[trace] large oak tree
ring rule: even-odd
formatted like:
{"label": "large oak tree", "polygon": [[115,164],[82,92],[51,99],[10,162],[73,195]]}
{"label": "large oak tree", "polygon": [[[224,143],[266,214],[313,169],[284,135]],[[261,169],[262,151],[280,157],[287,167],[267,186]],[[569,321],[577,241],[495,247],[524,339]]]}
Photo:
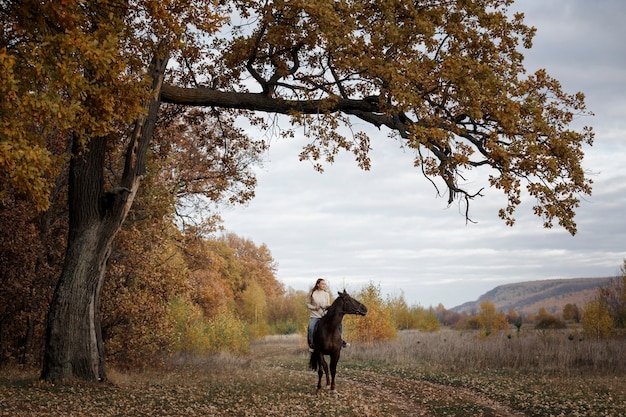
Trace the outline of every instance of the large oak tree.
{"label": "large oak tree", "polygon": [[[313,160],[319,170],[341,150],[353,152],[358,166],[369,170],[370,138],[367,134],[337,127],[363,121],[396,139],[402,147],[414,150],[416,168],[449,198],[467,203],[482,191],[464,187],[464,174],[478,168],[491,186],[503,191],[509,201],[499,214],[510,225],[525,188],[546,228],[555,222],[575,234],[574,214],[581,194],[591,194],[590,182],[582,168],[583,146],[592,144],[593,133],[588,127],[575,132],[570,126],[575,116],[587,114],[582,93],[568,94],[544,71],[525,75],[521,49],[530,47],[534,30],[524,24],[522,15],[509,13],[509,0],[271,0],[265,1],[243,0],[0,0],[1,30],[0,63],[0,166],[15,188],[27,194],[41,210],[47,207],[49,184],[61,162],[45,146],[45,136],[64,134],[72,150],[69,179],[69,234],[64,266],[49,312],[42,377],[51,381],[73,376],[98,381],[106,378],[100,323],[100,297],[110,246],[127,214],[143,178],[148,150],[156,145],[154,133],[166,103],[185,113],[185,108],[203,107],[205,119],[211,122],[197,148],[212,140],[222,143],[223,159],[214,161],[235,176],[238,171],[229,151],[234,143],[241,149],[255,148],[235,125],[237,118],[248,118],[252,123],[269,129],[259,112],[287,115],[290,127],[280,133],[289,136],[300,126],[307,139],[300,158]],[[243,186],[233,199],[250,199],[254,182],[243,175],[232,182],[209,176],[219,193],[207,195],[212,199],[238,181]],[[105,168],[110,157],[124,147],[122,169],[113,176]]]}

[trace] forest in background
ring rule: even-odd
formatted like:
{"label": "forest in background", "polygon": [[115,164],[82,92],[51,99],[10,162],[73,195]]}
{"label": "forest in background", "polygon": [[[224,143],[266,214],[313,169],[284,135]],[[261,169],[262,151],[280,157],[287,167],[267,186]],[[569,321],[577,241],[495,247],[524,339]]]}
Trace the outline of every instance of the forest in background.
{"label": "forest in background", "polygon": [[[203,355],[223,351],[246,354],[252,341],[269,334],[304,333],[309,313],[304,306],[307,293],[284,287],[275,276],[277,264],[267,246],[221,230],[219,216],[208,215],[200,226],[177,214],[178,207],[170,190],[157,175],[147,178],[151,185],[143,188],[117,239],[110,257],[103,295],[102,330],[108,359],[119,366],[134,368],[163,361],[178,355]],[[0,206],[0,221],[4,226],[0,233],[0,365],[14,363],[40,365],[44,343],[46,314],[61,267],[67,230],[67,213],[62,204],[63,186],[59,186],[57,203],[44,213],[38,212],[17,193],[3,200]],[[619,333],[626,322],[626,294],[622,277],[599,290],[596,299],[584,306],[567,304],[562,312],[551,312],[541,309],[535,314],[520,315],[513,310],[499,312],[489,299],[482,300],[478,309],[471,313],[460,313],[448,310],[442,305],[435,307],[409,306],[402,296],[391,298],[384,296],[372,282],[354,295],[370,308],[366,318],[346,319],[346,332],[351,341],[369,343],[394,338],[399,330],[412,329],[434,331],[444,326],[460,329],[477,329],[485,337],[524,326],[543,329],[572,327],[578,332],[596,337],[606,337]]]}
{"label": "forest in background", "polygon": [[[136,368],[165,361],[178,355],[203,355],[224,351],[245,354],[251,342],[269,334],[304,333],[308,322],[308,312],[305,307],[306,292],[287,288],[276,278],[277,263],[268,247],[224,230],[218,213],[220,208],[206,201],[194,200],[193,187],[212,185],[206,192],[235,197],[244,192],[232,184],[221,185],[221,180],[233,175],[228,172],[202,172],[200,162],[209,157],[210,151],[172,156],[164,147],[178,147],[177,142],[186,140],[187,136],[176,123],[165,123],[156,134],[172,138],[152,146],[148,154],[147,175],[115,241],[108,262],[101,307],[101,327],[107,358],[118,366]],[[41,365],[45,342],[46,316],[63,266],[68,232],[68,167],[66,163],[56,177],[48,209],[40,212],[30,198],[3,180],[5,186],[0,194],[0,301],[0,366],[10,364]],[[399,330],[414,329],[433,332],[443,326],[459,329],[477,329],[483,337],[521,327],[560,328],[571,326],[597,338],[619,333],[626,322],[626,294],[622,277],[602,291],[590,306],[568,305],[560,312],[539,309],[536,314],[521,314],[513,310],[499,311],[489,299],[482,300],[476,311],[463,313],[447,310],[443,305],[431,306],[408,305],[403,296],[389,297],[381,294],[379,286],[372,283],[351,294],[368,306],[369,314],[364,318],[346,320],[345,329],[348,340],[367,344],[394,338]],[[239,169],[255,162],[255,156],[244,152],[235,162]],[[119,165],[119,154],[115,153],[107,163],[112,174]],[[49,147],[58,146],[61,156],[63,140],[49,136]],[[254,179],[238,176],[240,184],[254,185]],[[104,180],[113,185],[116,179],[110,174]],[[174,170],[162,169],[169,164],[176,166]]]}
{"label": "forest in background", "polygon": [[[193,206],[204,209],[200,220],[187,214],[193,210],[181,202],[176,190],[181,180],[159,170],[159,151],[156,147],[151,153],[146,187],[142,187],[115,243],[108,261],[107,274],[103,291],[101,326],[108,359],[128,367],[138,367],[159,362],[174,355],[204,354],[226,350],[241,353],[247,352],[251,341],[269,334],[287,334],[305,331],[308,321],[308,312],[305,306],[306,292],[284,287],[275,276],[277,264],[267,246],[224,231],[218,215],[209,210],[209,204]],[[62,269],[68,229],[67,192],[67,173],[60,172],[49,209],[41,212],[21,193],[8,186],[0,196],[0,297],[0,366],[14,363],[40,366],[44,349],[46,317],[55,287]],[[380,323],[378,333],[371,332],[376,326],[368,325],[364,341],[394,336],[396,332],[389,309],[385,308],[379,289],[371,285],[358,295],[374,309],[370,317]],[[414,319],[429,321],[421,327],[438,326],[432,310],[412,308]],[[394,302],[410,309],[401,298]]]}

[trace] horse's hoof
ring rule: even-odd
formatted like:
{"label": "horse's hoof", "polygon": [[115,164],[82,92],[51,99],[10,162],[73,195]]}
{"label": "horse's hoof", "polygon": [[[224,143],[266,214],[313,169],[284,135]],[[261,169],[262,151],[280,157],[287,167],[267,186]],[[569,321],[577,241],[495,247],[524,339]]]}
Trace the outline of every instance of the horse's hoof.
{"label": "horse's hoof", "polygon": [[322,391],[324,391],[320,388],[316,390],[316,395],[318,395],[322,394]]}
{"label": "horse's hoof", "polygon": [[338,395],[338,394],[337,390],[330,390],[330,394],[333,395]]}

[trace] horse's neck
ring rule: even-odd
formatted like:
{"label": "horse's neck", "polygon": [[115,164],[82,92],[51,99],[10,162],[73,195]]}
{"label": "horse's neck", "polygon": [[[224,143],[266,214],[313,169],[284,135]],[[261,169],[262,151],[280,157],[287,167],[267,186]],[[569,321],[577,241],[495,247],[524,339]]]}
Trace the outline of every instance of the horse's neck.
{"label": "horse's neck", "polygon": [[334,313],[334,314],[326,316],[329,323],[329,327],[333,329],[341,324],[344,314],[340,313]]}

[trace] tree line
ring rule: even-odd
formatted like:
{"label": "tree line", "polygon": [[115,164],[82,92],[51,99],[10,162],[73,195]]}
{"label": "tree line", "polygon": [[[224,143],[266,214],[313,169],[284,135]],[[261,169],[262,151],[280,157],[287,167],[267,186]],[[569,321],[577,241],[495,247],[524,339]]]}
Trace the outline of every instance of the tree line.
{"label": "tree line", "polygon": [[[171,182],[159,174],[159,158],[155,155],[148,167],[147,187],[141,189],[112,247],[103,288],[101,327],[107,357],[119,366],[134,367],[157,363],[176,355],[202,355],[225,350],[242,353],[248,350],[251,341],[269,334],[291,334],[305,331],[309,318],[305,305],[307,292],[286,288],[276,277],[277,263],[267,246],[222,230],[218,215],[207,215],[200,224],[176,213],[181,210],[171,191]],[[67,181],[58,180],[57,198],[46,212],[40,212],[19,192],[6,193],[0,209],[0,220],[5,227],[0,229],[0,366],[14,363],[41,366],[44,354],[46,318],[62,266],[68,230],[68,213],[62,202],[68,186]],[[345,325],[354,341],[369,342],[394,337],[399,329],[418,328],[435,331],[439,326],[433,309],[408,305],[402,296],[384,300],[377,286],[370,284],[356,295],[371,309],[367,317]]]}
{"label": "tree line", "polygon": [[[268,300],[287,297],[289,293],[275,277],[276,263],[265,245],[258,246],[249,240],[229,233],[206,235],[206,228],[192,227],[181,228],[176,222],[175,206],[168,188],[155,176],[148,179],[155,186],[137,196],[137,202],[124,224],[110,254],[103,292],[101,324],[104,342],[109,356],[131,363],[154,359],[155,355],[172,350],[184,320],[189,333],[195,319],[214,320],[221,314],[231,314],[233,319],[252,324],[263,321],[267,313]],[[42,215],[18,193],[13,193],[0,204],[0,219],[4,226],[0,230],[0,363],[9,361],[42,365],[46,317],[63,264],[68,225],[67,211],[60,200]],[[58,192],[66,193],[67,183]]]}
{"label": "tree line", "polygon": [[[309,318],[305,305],[307,292],[286,288],[276,277],[277,264],[268,247],[232,233],[218,232],[218,224],[181,227],[169,189],[155,176],[149,176],[150,186],[140,192],[113,246],[103,290],[102,321],[103,342],[108,358],[119,366],[136,367],[161,362],[176,355],[203,355],[226,350],[237,353],[247,353],[251,341],[269,334],[291,334],[305,332]],[[56,282],[61,271],[67,226],[67,211],[52,208],[46,212],[46,219],[16,193],[0,207],[0,217],[6,226],[0,233],[0,365],[15,363],[40,366],[43,357],[45,320]],[[357,321],[346,321],[346,331],[353,340],[367,343],[394,337],[400,329],[437,330],[439,326],[434,309],[408,305],[402,296],[384,300],[377,285],[371,284],[360,290],[356,296],[370,308],[368,316]],[[210,226],[217,230],[210,236],[205,233]]]}
{"label": "tree line", "polygon": [[[108,356],[118,364],[136,366],[161,360],[176,354],[205,354],[222,350],[247,352],[251,340],[270,334],[301,333],[307,326],[308,312],[304,307],[307,294],[284,286],[276,277],[277,264],[267,246],[230,233],[219,233],[219,219],[208,215],[203,225],[181,224],[185,220],[176,215],[177,206],[169,183],[157,174],[160,170],[154,163],[147,180],[149,186],[142,189],[117,238],[110,257],[103,291],[102,324],[103,339]],[[61,272],[68,220],[60,198],[43,215],[17,192],[7,196],[0,208],[0,220],[4,226],[0,232],[0,363],[40,365],[43,357],[45,320],[56,282]],[[523,326],[539,329],[556,329],[578,324],[586,336],[605,337],[620,333],[626,324],[626,260],[621,277],[599,290],[595,299],[583,306],[568,303],[558,316],[541,309],[535,315],[522,317],[514,311],[500,312],[490,300],[484,300],[475,314],[461,314],[448,310],[441,304],[435,308],[408,305],[403,296],[384,297],[374,283],[362,288],[356,296],[369,307],[368,316],[354,321],[346,319],[346,331],[354,341],[369,343],[395,337],[399,330],[416,329],[433,332],[443,326],[481,331],[485,336]],[[60,181],[58,195],[66,193],[67,184]]]}

